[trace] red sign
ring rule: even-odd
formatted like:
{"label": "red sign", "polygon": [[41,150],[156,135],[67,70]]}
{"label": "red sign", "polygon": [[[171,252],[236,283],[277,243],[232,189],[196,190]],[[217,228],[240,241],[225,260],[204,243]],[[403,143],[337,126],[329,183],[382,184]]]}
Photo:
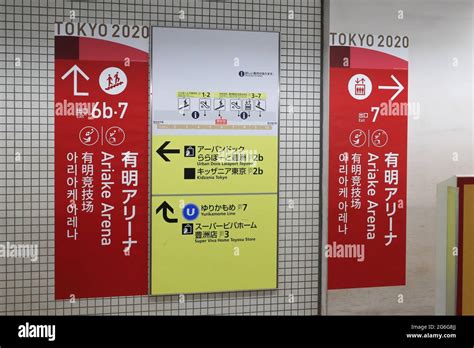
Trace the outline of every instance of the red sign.
{"label": "red sign", "polygon": [[130,46],[131,38],[124,45],[119,39],[107,40],[102,38],[56,35],[55,54],[55,299],[128,295],[142,295],[148,293],[148,68],[148,52]]}
{"label": "red sign", "polygon": [[457,315],[463,315],[463,277],[464,261],[463,263],[464,255],[464,197],[465,185],[474,185],[474,177],[464,176],[466,177],[457,177],[457,187],[459,188],[458,205],[458,247],[457,270],[457,279],[456,312]]}
{"label": "red sign", "polygon": [[330,85],[328,213],[328,245],[324,248],[328,262],[328,289],[405,285],[406,232],[407,127],[408,106],[408,64],[406,60],[371,49],[351,47],[333,46],[331,50]]}

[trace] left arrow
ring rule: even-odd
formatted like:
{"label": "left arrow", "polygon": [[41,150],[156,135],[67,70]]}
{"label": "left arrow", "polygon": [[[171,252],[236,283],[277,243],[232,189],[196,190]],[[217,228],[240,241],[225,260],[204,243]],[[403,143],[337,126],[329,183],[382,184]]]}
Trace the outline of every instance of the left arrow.
{"label": "left arrow", "polygon": [[75,65],[65,73],[60,79],[65,80],[72,72],[73,74],[74,92],[74,96],[87,96],[90,94],[87,92],[79,92],[77,83],[78,81],[78,72],[84,79],[89,80],[89,78],[85,73],[85,72],[80,69],[77,65]]}
{"label": "left arrow", "polygon": [[181,150],[177,149],[166,149],[166,148],[170,143],[170,141],[165,141],[156,151],[157,154],[162,157],[165,161],[169,162],[171,160],[165,155],[168,154],[179,154]]}
{"label": "left arrow", "polygon": [[162,201],[164,202],[156,209],[156,214],[158,214],[162,209],[163,213],[163,218],[166,222],[171,223],[177,223],[179,219],[175,218],[169,218],[168,215],[168,211],[174,214],[174,210],[166,201]]}

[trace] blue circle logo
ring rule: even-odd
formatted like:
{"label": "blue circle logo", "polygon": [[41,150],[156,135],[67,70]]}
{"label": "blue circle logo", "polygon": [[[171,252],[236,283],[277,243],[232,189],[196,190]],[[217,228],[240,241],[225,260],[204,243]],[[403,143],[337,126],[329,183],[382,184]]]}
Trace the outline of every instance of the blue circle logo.
{"label": "blue circle logo", "polygon": [[190,204],[185,205],[182,212],[184,218],[189,221],[195,220],[199,215],[199,207],[196,205],[192,203],[188,203]]}

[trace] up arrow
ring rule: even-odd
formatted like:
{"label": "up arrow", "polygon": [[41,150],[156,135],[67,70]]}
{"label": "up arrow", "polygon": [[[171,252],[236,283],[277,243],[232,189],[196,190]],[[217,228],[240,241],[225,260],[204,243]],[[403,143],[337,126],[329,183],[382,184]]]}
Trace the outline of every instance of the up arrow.
{"label": "up arrow", "polygon": [[156,210],[156,214],[159,214],[160,211],[163,211],[163,218],[166,222],[171,223],[177,223],[178,221],[178,219],[168,217],[168,211],[174,214],[174,210],[171,206],[167,201],[163,201],[163,202]]}
{"label": "up arrow", "polygon": [[87,96],[90,94],[87,92],[78,92],[78,88],[77,84],[78,80],[78,72],[84,79],[89,80],[89,77],[76,65],[75,65],[65,73],[60,79],[64,80],[72,73],[73,73],[74,83],[74,96]]}
{"label": "up arrow", "polygon": [[392,80],[398,85],[396,86],[379,86],[379,89],[384,90],[397,90],[395,94],[392,96],[390,100],[392,101],[404,90],[404,86],[400,83],[394,75],[391,75]]}

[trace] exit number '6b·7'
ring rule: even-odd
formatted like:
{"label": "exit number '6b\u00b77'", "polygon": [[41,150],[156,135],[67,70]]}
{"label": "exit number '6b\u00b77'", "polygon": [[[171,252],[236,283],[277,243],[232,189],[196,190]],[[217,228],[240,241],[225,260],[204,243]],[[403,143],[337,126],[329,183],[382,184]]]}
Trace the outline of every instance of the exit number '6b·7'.
{"label": "exit number '6b\u00b77'", "polygon": [[92,107],[91,114],[91,118],[97,119],[101,118],[106,119],[110,119],[114,117],[118,117],[122,120],[125,116],[128,106],[128,102],[118,102],[116,109],[104,102],[95,102]]}

